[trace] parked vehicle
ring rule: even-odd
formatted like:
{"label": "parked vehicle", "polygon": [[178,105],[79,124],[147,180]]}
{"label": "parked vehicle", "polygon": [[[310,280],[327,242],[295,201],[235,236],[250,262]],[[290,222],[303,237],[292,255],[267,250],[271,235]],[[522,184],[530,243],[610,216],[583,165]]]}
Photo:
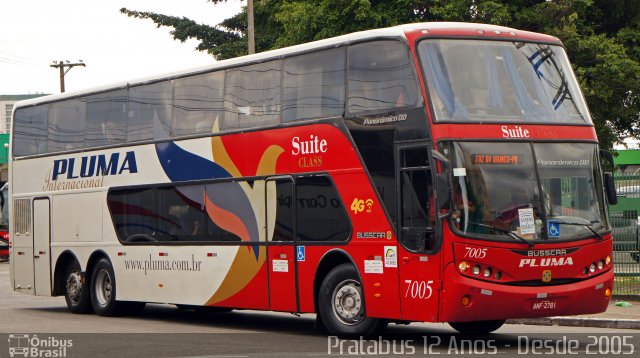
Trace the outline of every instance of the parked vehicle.
{"label": "parked vehicle", "polygon": [[4,184],[4,185],[0,191],[0,260],[5,260],[9,258],[9,213],[8,206],[9,208],[8,193],[8,184]]}
{"label": "parked vehicle", "polygon": [[636,217],[631,217],[629,212],[614,212],[610,214],[612,229],[614,251],[628,251],[632,257],[636,262],[640,262],[640,218]]}

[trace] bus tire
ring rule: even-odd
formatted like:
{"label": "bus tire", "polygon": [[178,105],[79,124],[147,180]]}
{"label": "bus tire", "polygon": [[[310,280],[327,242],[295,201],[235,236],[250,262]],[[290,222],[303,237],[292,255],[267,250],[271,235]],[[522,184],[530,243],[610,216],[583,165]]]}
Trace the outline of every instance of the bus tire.
{"label": "bus tire", "polygon": [[500,328],[505,322],[505,320],[488,320],[486,321],[458,322],[449,322],[450,326],[459,332],[465,334],[485,334],[493,332]]}
{"label": "bus tire", "polygon": [[365,302],[361,282],[355,268],[350,264],[341,264],[329,272],[322,282],[318,295],[318,313],[325,327],[330,334],[342,337],[369,337],[381,331],[386,327],[387,321],[381,319],[366,317]]}
{"label": "bus tire", "polygon": [[126,302],[116,301],[116,281],[113,269],[109,260],[102,258],[96,264],[92,273],[90,282],[91,302],[95,312],[101,316],[118,316],[127,313],[129,307]]}
{"label": "bus tire", "polygon": [[90,290],[89,286],[83,278],[82,275],[80,266],[77,261],[73,260],[66,268],[64,277],[65,281],[65,291],[64,295],[67,306],[70,312],[77,314],[83,314],[92,312],[93,310],[90,297]]}

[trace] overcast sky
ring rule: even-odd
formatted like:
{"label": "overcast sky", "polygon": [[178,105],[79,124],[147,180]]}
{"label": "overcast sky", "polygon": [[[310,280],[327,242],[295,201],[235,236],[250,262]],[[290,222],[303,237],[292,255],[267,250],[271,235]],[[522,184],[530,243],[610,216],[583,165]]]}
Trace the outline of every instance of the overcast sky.
{"label": "overcast sky", "polygon": [[230,0],[226,3],[214,5],[206,0],[0,0],[0,94],[59,93],[59,70],[49,66],[53,61],[66,60],[73,62],[83,61],[87,67],[73,67],[65,77],[66,91],[72,91],[205,65],[215,61],[209,54],[196,51],[197,41],[180,42],[172,39],[169,28],[157,28],[152,21],[130,18],[118,11],[123,7],[133,10],[157,12],[173,16],[188,17],[200,23],[215,25],[239,12],[245,2]]}

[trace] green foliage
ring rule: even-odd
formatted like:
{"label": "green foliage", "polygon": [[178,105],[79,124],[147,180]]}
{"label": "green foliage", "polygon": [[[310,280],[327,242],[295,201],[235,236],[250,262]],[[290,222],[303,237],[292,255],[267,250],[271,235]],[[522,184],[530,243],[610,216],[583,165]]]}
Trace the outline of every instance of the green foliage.
{"label": "green foliage", "polygon": [[[637,0],[428,0],[254,0],[254,5],[257,51],[263,51],[307,42],[363,30],[424,21],[456,21],[490,23],[554,35],[563,41],[589,106],[603,148],[610,148],[617,138],[628,136],[640,137],[640,7]],[[197,50],[207,52],[217,59],[231,58],[246,54],[246,9],[216,26],[198,24],[189,19],[123,9],[123,13],[131,17],[151,20],[158,26],[172,27],[171,35],[182,42],[191,37],[200,41]],[[214,6],[227,0],[209,0]]]}

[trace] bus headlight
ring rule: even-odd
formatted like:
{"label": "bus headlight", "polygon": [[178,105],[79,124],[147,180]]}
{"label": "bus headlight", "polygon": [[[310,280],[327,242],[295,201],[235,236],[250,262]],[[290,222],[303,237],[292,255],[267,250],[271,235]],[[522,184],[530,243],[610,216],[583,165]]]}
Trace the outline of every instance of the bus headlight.
{"label": "bus headlight", "polygon": [[474,267],[473,265],[472,273],[475,275],[479,275],[481,270],[480,266],[476,265]]}
{"label": "bus headlight", "polygon": [[611,257],[609,256],[607,256],[605,260],[605,264],[608,265],[611,263]]}
{"label": "bus headlight", "polygon": [[492,272],[491,268],[485,268],[484,272],[483,273],[484,277],[490,278],[489,277],[491,276]]}
{"label": "bus headlight", "polygon": [[596,265],[595,264],[591,264],[589,268],[589,270],[591,273],[595,272],[596,268]]}
{"label": "bus headlight", "polygon": [[463,261],[458,264],[458,268],[460,272],[465,272],[469,270],[470,266],[469,262]]}
{"label": "bus headlight", "polygon": [[603,269],[604,265],[604,261],[602,260],[601,259],[598,263],[598,269],[601,269],[599,270]]}

